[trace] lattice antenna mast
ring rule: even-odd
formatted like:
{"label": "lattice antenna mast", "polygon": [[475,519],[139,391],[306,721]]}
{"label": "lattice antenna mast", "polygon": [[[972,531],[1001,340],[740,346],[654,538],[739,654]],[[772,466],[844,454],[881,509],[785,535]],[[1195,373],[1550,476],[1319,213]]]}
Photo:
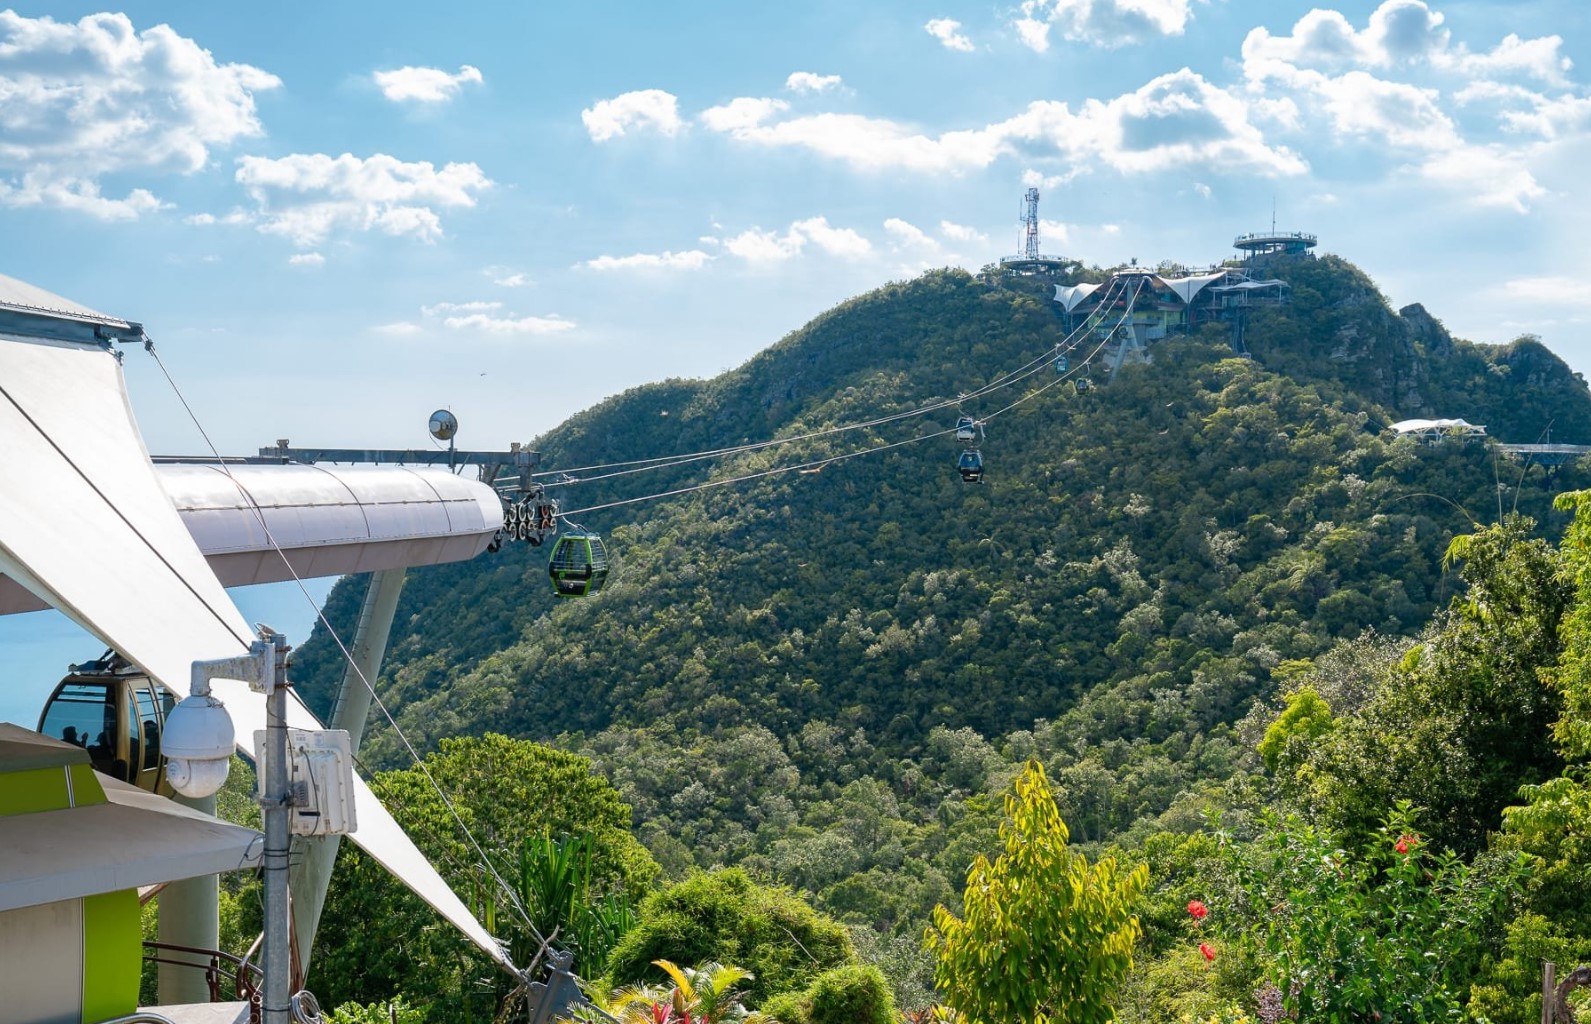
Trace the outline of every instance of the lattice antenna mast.
{"label": "lattice antenna mast", "polygon": [[1027,259],[1037,259],[1040,254],[1040,244],[1038,210],[1039,192],[1037,188],[1028,188],[1025,194],[1023,220],[1025,241],[1024,254]]}

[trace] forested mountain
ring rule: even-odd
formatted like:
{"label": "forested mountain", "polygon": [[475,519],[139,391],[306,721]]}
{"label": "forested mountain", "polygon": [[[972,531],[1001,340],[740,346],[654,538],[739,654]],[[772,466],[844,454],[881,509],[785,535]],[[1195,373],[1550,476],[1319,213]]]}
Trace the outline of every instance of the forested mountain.
{"label": "forested mountain", "polygon": [[[1394,315],[1360,271],[1330,258],[1291,264],[1293,303],[1253,319],[1246,338],[1255,360],[1232,359],[1222,329],[1155,345],[1152,360],[1083,395],[1061,386],[994,416],[1044,377],[965,403],[964,413],[988,418],[984,485],[963,486],[952,467],[957,446],[942,437],[826,466],[821,473],[779,475],[578,517],[607,535],[620,570],[600,599],[556,606],[542,575],[543,552],[513,547],[492,558],[411,575],[385,676],[406,727],[423,740],[491,727],[534,738],[648,724],[673,715],[705,727],[756,722],[789,737],[813,720],[861,728],[892,757],[913,753],[934,726],[971,727],[989,737],[1087,709],[1097,739],[1199,735],[1239,714],[1278,662],[1317,654],[1333,637],[1413,629],[1445,594],[1437,556],[1451,533],[1508,505],[1550,524],[1544,469],[1500,461],[1479,445],[1421,449],[1381,433],[1387,422],[1413,415],[1463,416],[1507,440],[1591,439],[1591,397],[1559,361],[1533,339],[1494,349],[1453,340],[1421,308]],[[551,470],[719,448],[888,416],[975,389],[1053,347],[1063,334],[1053,306],[1032,290],[941,271],[846,302],[735,370],[709,382],[672,381],[636,389],[578,416],[536,443]],[[567,510],[845,453],[942,429],[955,410],[768,450],[558,489]],[[306,690],[325,693],[319,637],[299,657]],[[334,621],[347,620],[360,583],[346,580],[330,602]],[[379,726],[370,750],[388,758]]]}
{"label": "forested mountain", "polygon": [[[1065,334],[1047,285],[940,270],[848,301],[715,380],[654,383],[614,397],[532,442],[547,468],[581,479],[555,490],[568,511],[746,477],[739,482],[572,516],[607,537],[617,574],[596,599],[555,601],[545,576],[545,551],[510,545],[494,557],[410,573],[380,687],[407,735],[424,750],[448,735],[501,732],[588,754],[631,804],[637,833],[669,874],[733,863],[813,893],[820,908],[854,925],[864,954],[887,965],[903,1000],[927,984],[918,938],[934,902],[953,901],[973,852],[989,849],[1000,813],[993,796],[1030,755],[1043,758],[1074,841],[1095,843],[1190,827],[1256,757],[1246,714],[1337,643],[1358,639],[1372,661],[1381,638],[1413,635],[1463,587],[1441,558],[1453,536],[1519,511],[1554,538],[1568,521],[1551,496],[1589,483],[1583,470],[1519,464],[1476,442],[1421,447],[1384,429],[1404,417],[1463,417],[1506,441],[1591,442],[1591,397],[1583,381],[1532,337],[1493,347],[1452,338],[1421,305],[1395,312],[1355,266],[1332,256],[1278,266],[1291,285],[1291,304],[1252,315],[1239,359],[1223,326],[1153,344],[1149,365],[1129,365],[1083,392],[1045,372],[959,406],[986,422],[984,483],[962,484],[949,435],[883,447],[947,429],[958,408],[828,434],[973,392],[1052,350]],[[622,476],[587,468],[784,437],[805,437],[786,445]],[[314,703],[325,704],[338,676],[336,651],[319,632],[297,655],[295,677]],[[350,630],[364,585],[350,577],[333,589],[327,613]],[[363,757],[377,765],[401,764],[391,730],[373,721]],[[804,473],[755,474],[871,448],[881,449]]]}

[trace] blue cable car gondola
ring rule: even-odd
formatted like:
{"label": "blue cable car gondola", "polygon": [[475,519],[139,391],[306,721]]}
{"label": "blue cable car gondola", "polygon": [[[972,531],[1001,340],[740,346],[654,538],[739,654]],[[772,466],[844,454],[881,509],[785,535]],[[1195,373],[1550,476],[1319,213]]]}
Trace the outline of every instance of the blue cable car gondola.
{"label": "blue cable car gondola", "polygon": [[1065,355],[1060,355],[1055,362],[1055,369],[1057,373],[1062,374],[1066,373],[1069,369],[1069,358]]}
{"label": "blue cable car gondola", "polygon": [[971,441],[976,437],[977,422],[973,417],[963,416],[958,419],[956,427],[956,440],[961,441]]}
{"label": "blue cable car gondola", "polygon": [[579,531],[559,536],[549,557],[548,571],[558,597],[580,597],[594,594],[601,590],[609,573],[609,563],[603,542],[597,534],[584,531]]}
{"label": "blue cable car gondola", "polygon": [[977,449],[967,449],[961,455],[958,461],[958,466],[963,482],[970,483],[981,483],[983,472],[983,466],[981,454]]}

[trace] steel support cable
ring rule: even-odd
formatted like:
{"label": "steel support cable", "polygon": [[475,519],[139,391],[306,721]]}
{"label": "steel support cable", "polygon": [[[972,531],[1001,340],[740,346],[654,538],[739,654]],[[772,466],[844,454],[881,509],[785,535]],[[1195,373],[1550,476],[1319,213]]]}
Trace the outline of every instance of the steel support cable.
{"label": "steel support cable", "polygon": [[[572,510],[566,515],[575,515],[654,500],[679,496],[704,490],[727,486],[795,471],[808,470],[954,433],[954,427],[923,434],[904,440],[819,459],[674,489],[668,491],[605,503]],[[1099,353],[1111,340],[1133,312],[1139,292],[1135,291],[1126,308],[1115,324],[1106,335],[1084,358],[1085,363]],[[1079,371],[1073,368],[1051,382],[1030,392],[1011,404],[989,415],[987,419],[1008,411],[1074,376]]]}
{"label": "steel support cable", "polygon": [[[974,390],[951,399],[940,400],[925,406],[866,421],[832,427],[797,435],[717,449],[637,460],[624,461],[534,473],[532,477],[544,477],[602,469],[615,469],[620,471],[568,481],[552,481],[544,486],[567,486],[739,454],[860,429],[865,429],[956,407],[962,403],[1010,386],[1030,377],[1052,361],[1051,352],[1040,356]],[[1119,282],[1113,279],[1097,308],[1055,346],[1057,350],[1064,346],[1070,351],[1078,345],[1075,339],[1096,328],[1088,322],[1100,313]]]}
{"label": "steel support cable", "polygon": [[146,347],[222,470],[247,502],[273,551],[282,561],[290,576],[340,651],[344,660],[371,695],[374,703],[402,743],[416,766],[439,797],[485,869],[509,898],[509,905],[516,911],[537,941],[545,948],[546,943],[515,892],[499,874],[449,798],[431,773],[373,685],[360,668],[349,649],[312,596],[274,536],[260,508],[231,471],[155,349],[152,341],[146,341]]}

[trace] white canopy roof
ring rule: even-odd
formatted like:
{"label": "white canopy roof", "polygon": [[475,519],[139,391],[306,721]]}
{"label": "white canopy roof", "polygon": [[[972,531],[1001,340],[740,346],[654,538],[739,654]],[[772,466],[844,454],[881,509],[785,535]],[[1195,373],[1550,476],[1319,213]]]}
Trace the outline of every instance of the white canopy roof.
{"label": "white canopy roof", "polygon": [[1191,276],[1180,278],[1159,278],[1162,284],[1179,296],[1185,304],[1191,303],[1196,295],[1204,288],[1223,279],[1228,275],[1223,271],[1211,274]]}
{"label": "white canopy roof", "polygon": [[[398,466],[356,467],[293,465],[164,464],[155,466],[156,475],[213,572],[226,587],[320,577],[467,560],[484,551],[502,524],[502,505],[494,490],[484,483],[441,470]],[[48,605],[0,575],[0,615],[37,610]]]}
{"label": "white canopy roof", "polygon": [[1082,300],[1086,298],[1100,287],[1096,284],[1087,283],[1071,286],[1056,285],[1054,301],[1060,303],[1067,312],[1072,311]]}
{"label": "white canopy roof", "polygon": [[[261,852],[260,833],[219,820],[118,780],[98,775],[109,802],[0,818],[0,911],[256,866]],[[82,749],[0,722],[0,745],[7,751],[6,765],[14,771],[44,761],[63,765],[75,760],[87,764],[87,754]]]}
{"label": "white canopy roof", "polygon": [[[245,651],[252,633],[210,569],[156,477],[128,406],[119,363],[104,346],[0,336],[0,436],[6,472],[0,478],[0,571],[61,611],[175,693],[185,694],[192,660],[232,657]],[[513,968],[503,951],[402,832],[362,781],[356,780],[356,812],[362,828],[351,837],[499,962]],[[265,698],[239,686],[223,694],[243,745],[265,721]],[[300,706],[292,715],[298,722],[312,719]]]}

